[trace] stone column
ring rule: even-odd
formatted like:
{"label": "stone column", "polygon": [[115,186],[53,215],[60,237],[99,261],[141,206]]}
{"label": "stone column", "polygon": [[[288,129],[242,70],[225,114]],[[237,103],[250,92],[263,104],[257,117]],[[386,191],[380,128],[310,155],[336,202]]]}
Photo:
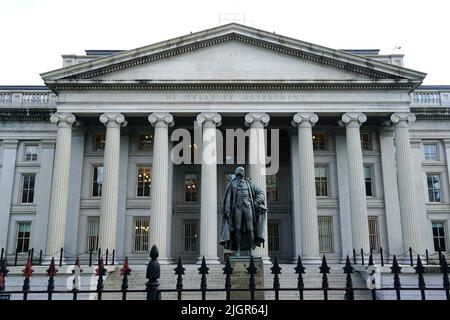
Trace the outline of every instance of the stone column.
{"label": "stone column", "polygon": [[398,190],[400,206],[400,212],[404,247],[405,253],[410,247],[416,252],[422,254],[422,249],[419,228],[419,224],[418,211],[416,205],[416,198],[413,167],[413,160],[411,154],[409,131],[409,124],[415,121],[415,116],[411,113],[395,113],[391,115],[391,120],[394,125],[395,143],[395,149],[397,168]]}
{"label": "stone column", "polygon": [[[250,113],[245,116],[245,124],[250,128],[249,143],[249,176],[255,183],[259,187],[263,190],[264,194],[266,194],[266,147],[264,127],[267,126],[270,120],[270,116],[265,113]],[[264,227],[264,233],[265,242],[264,247],[257,247],[252,254],[257,257],[262,257],[264,263],[269,265],[270,261],[268,251],[267,220],[267,216]]]}
{"label": "stone column", "polygon": [[168,193],[173,191],[168,189],[168,170],[169,152],[168,148],[169,138],[168,132],[169,127],[173,125],[173,116],[168,113],[152,113],[148,118],[149,122],[154,126],[154,144],[153,151],[152,174],[151,201],[150,234],[150,247],[155,244],[159,250],[159,262],[167,264],[169,257],[169,248],[167,243],[168,221]]}
{"label": "stone column", "polygon": [[312,139],[312,128],[318,120],[318,115],[311,113],[296,113],[293,118],[292,124],[298,128],[298,143],[300,175],[298,176],[299,181],[300,217],[302,241],[302,258],[305,262],[316,263],[320,262],[319,253],[318,221],[317,214],[317,208],[315,186],[315,180],[314,157]]}
{"label": "stone column", "polygon": [[221,116],[216,113],[202,113],[197,116],[197,121],[202,127],[202,147],[201,182],[201,203],[200,226],[200,252],[199,263],[204,255],[208,264],[215,263],[219,263],[217,252],[218,237],[217,236],[217,218],[218,214],[217,201],[217,171],[216,126],[220,126],[221,122]]}
{"label": "stone column", "polygon": [[74,115],[70,113],[56,113],[51,115],[50,121],[57,124],[57,138],[55,152],[51,193],[50,208],[49,213],[47,235],[46,255],[51,256],[59,256],[60,249],[64,246],[67,211],[69,184],[71,148],[72,126],[76,119]]}
{"label": "stone column", "polygon": [[348,171],[350,202],[351,223],[353,247],[358,253],[361,248],[367,253],[370,251],[368,222],[367,207],[362,152],[360,136],[360,127],[362,123],[366,122],[367,118],[365,114],[361,113],[347,113],[342,116],[341,126],[345,125],[346,131],[347,156],[348,162]]}
{"label": "stone column", "polygon": [[112,255],[112,250],[116,249],[116,242],[118,209],[119,176],[120,146],[120,129],[127,124],[124,116],[119,113],[105,113],[100,116],[100,120],[106,127],[106,138],[104,154],[104,180],[101,201],[101,211],[99,233],[99,247],[104,255],[107,248]]}
{"label": "stone column", "polygon": [[2,169],[0,179],[0,218],[1,223],[0,224],[0,249],[3,248],[7,250],[8,231],[8,227],[10,223],[10,215],[11,209],[14,180],[16,161],[18,140],[3,140],[2,146],[3,152]]}

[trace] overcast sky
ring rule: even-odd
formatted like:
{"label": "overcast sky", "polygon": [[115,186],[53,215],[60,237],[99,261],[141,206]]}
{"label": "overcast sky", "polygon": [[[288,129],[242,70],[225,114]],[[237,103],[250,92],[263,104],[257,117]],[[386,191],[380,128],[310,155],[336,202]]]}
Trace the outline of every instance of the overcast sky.
{"label": "overcast sky", "polygon": [[366,1],[362,0],[290,0],[125,0],[0,0],[0,85],[25,84],[43,84],[39,74],[61,67],[62,61],[61,54],[83,54],[85,49],[131,49],[197,31],[217,26],[219,22],[219,15],[225,13],[244,13],[247,24],[257,28],[336,49],[382,49],[381,53],[392,53],[395,47],[402,47],[397,53],[405,54],[405,66],[428,74],[423,84],[450,84],[450,0],[409,1],[395,0]]}

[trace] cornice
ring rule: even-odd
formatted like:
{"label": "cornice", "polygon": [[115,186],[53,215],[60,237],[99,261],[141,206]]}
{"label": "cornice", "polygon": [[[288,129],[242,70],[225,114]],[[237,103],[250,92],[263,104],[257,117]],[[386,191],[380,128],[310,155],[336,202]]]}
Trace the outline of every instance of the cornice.
{"label": "cornice", "polygon": [[417,120],[450,120],[450,108],[447,108],[438,107],[434,108],[411,108],[411,112],[416,116]]}

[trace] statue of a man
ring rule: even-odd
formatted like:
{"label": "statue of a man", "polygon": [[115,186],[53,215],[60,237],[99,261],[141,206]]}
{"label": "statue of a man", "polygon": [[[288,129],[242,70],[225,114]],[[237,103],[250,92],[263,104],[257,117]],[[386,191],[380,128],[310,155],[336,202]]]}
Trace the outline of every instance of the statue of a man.
{"label": "statue of a man", "polygon": [[222,224],[220,238],[220,244],[226,248],[235,251],[234,256],[240,256],[241,250],[250,250],[265,243],[264,235],[264,231],[267,208],[265,202],[265,195],[262,189],[257,186],[251,179],[245,177],[245,171],[243,167],[238,167],[235,171],[235,178],[232,179],[226,189],[223,201],[222,210]]}

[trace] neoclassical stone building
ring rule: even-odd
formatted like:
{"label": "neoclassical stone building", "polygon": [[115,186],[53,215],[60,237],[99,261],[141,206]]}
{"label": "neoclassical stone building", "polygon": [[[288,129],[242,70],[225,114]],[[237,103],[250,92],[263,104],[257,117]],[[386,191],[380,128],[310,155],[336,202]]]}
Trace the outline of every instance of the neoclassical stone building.
{"label": "neoclassical stone building", "polygon": [[[254,253],[266,259],[275,256],[289,262],[300,253],[305,262],[315,262],[323,254],[337,262],[354,251],[384,248],[385,256],[402,255],[411,247],[417,253],[445,251],[449,242],[450,200],[450,86],[420,86],[426,74],[405,68],[401,55],[380,55],[378,50],[335,50],[237,24],[230,24],[127,51],[86,51],[86,56],[63,55],[63,68],[41,74],[46,86],[0,86],[0,246],[10,254],[42,249],[48,257],[57,254],[62,246],[68,255],[84,255],[91,250],[115,250],[115,256],[146,259],[152,244],[158,244],[161,262],[169,262],[179,256],[194,263],[204,255],[209,263],[223,262],[224,251],[217,243],[222,193],[236,166],[236,157],[228,155],[194,163],[176,163],[171,155],[179,140],[176,129],[187,129],[195,139],[188,143],[193,155],[183,150],[183,158],[194,158],[204,151],[234,150],[237,140],[219,139],[229,129],[248,130],[246,172],[268,195],[267,244]],[[250,163],[249,159],[265,159],[265,155],[273,161],[266,166],[262,160]],[[268,172],[275,160],[278,170]]]}

